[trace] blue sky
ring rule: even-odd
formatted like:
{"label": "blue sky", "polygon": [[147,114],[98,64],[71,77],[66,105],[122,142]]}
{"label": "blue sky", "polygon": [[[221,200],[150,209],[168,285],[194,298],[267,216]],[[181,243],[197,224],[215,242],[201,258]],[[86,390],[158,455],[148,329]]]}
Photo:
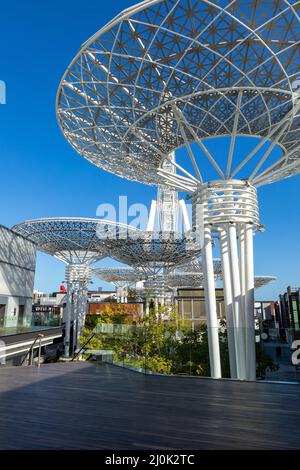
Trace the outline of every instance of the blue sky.
{"label": "blue sky", "polygon": [[[85,41],[121,10],[136,2],[127,0],[108,2],[90,0],[86,9],[82,1],[73,0],[31,1],[17,0],[13,2],[1,2],[1,46],[0,79],[5,81],[7,86],[7,104],[0,107],[0,172],[1,176],[0,195],[0,223],[9,227],[25,219],[60,216],[95,217],[97,206],[103,202],[117,205],[118,195],[127,195],[129,204],[138,202],[149,205],[156,192],[154,188],[130,182],[100,170],[78,156],[66,142],[57,125],[55,113],[55,97],[60,79],[65,69],[81,45]],[[300,175],[290,179],[259,190],[261,222],[266,225],[266,232],[255,237],[255,270],[257,274],[278,275],[278,282],[257,292],[257,298],[275,299],[289,285],[300,286],[299,265],[299,242],[300,220],[299,214],[300,188]],[[36,277],[36,288],[45,291],[56,290],[64,276],[64,265],[44,254],[39,254]],[[107,285],[96,280],[94,287]]]}

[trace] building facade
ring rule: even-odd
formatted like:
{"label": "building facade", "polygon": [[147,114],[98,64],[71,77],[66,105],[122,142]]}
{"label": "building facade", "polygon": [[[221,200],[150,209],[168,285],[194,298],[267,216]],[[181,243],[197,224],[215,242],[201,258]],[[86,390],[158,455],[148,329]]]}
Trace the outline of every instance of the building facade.
{"label": "building facade", "polygon": [[[183,320],[188,324],[190,324],[193,329],[196,328],[207,321],[206,311],[205,306],[205,298],[204,289],[192,289],[186,288],[184,289],[178,289],[177,294],[176,300],[178,311],[179,317]],[[218,318],[220,319],[225,316],[224,303],[224,294],[223,289],[217,287],[216,291],[217,311]]]}
{"label": "building facade", "polygon": [[36,261],[36,246],[31,242],[16,234],[4,226],[0,226],[0,330],[12,327],[17,327],[30,326],[32,317],[32,302]]}
{"label": "building facade", "polygon": [[90,301],[88,307],[88,315],[99,315],[107,310],[113,312],[125,314],[129,323],[136,323],[140,321],[143,315],[143,303],[139,302],[131,303],[122,303],[102,302],[98,302]]}
{"label": "building facade", "polygon": [[285,336],[287,331],[289,331],[289,335],[292,339],[295,338],[300,338],[300,288],[296,288],[288,287],[286,293],[279,295],[279,301],[275,304],[276,308],[276,320],[279,328],[281,332],[281,336]]}

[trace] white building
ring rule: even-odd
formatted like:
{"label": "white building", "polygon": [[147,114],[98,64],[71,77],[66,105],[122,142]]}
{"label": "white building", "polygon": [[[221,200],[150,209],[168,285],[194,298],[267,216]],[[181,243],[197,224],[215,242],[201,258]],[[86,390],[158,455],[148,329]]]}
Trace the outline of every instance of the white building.
{"label": "white building", "polygon": [[30,326],[32,314],[32,300],[34,283],[36,260],[36,246],[31,242],[16,234],[10,230],[0,225],[0,329],[19,326]]}

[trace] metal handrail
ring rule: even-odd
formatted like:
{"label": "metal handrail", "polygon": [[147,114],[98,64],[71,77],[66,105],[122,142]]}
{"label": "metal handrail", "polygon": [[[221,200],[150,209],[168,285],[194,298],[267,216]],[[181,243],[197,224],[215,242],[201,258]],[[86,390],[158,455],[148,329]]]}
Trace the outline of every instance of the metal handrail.
{"label": "metal handrail", "polygon": [[28,365],[33,365],[33,353],[34,347],[38,340],[39,340],[38,353],[38,362],[37,366],[40,367],[41,349],[41,344],[42,338],[45,336],[42,334],[38,334],[36,338],[34,340],[30,348],[24,357],[20,365],[21,366],[23,365],[28,356],[29,356]]}
{"label": "metal handrail", "polygon": [[86,347],[96,334],[97,333],[92,333],[88,340],[84,343],[80,349],[75,353],[71,360],[72,363],[80,354]]}

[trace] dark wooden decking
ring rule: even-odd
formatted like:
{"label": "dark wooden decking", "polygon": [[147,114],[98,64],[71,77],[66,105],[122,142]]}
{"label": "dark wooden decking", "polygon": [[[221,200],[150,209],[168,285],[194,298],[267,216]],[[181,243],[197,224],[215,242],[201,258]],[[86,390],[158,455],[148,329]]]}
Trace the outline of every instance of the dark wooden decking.
{"label": "dark wooden decking", "polygon": [[35,367],[23,368],[0,368],[0,449],[103,449],[108,450],[199,449],[300,449],[300,388],[296,385],[242,383],[201,379],[147,376],[110,365],[97,365],[81,363],[45,365],[39,370]]}

